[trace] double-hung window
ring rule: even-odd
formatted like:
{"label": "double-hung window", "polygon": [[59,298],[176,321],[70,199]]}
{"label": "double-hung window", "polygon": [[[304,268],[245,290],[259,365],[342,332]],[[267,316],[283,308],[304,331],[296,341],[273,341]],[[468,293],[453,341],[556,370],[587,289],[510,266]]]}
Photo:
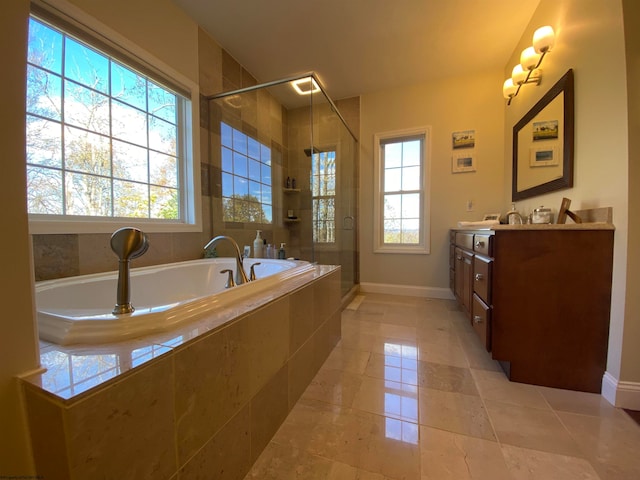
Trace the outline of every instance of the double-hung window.
{"label": "double-hung window", "polygon": [[375,135],[375,152],[377,196],[374,208],[375,214],[375,251],[381,253],[429,253],[428,182],[428,150],[429,128],[416,129]]}
{"label": "double-hung window", "polygon": [[150,75],[118,56],[91,43],[91,38],[85,35],[82,39],[66,30],[64,21],[59,24],[32,15],[29,24],[27,71],[26,149],[27,203],[32,223],[51,221],[61,223],[108,224],[107,231],[120,221],[157,225],[181,225],[197,223],[194,212],[195,197],[191,129],[191,92],[178,88]]}

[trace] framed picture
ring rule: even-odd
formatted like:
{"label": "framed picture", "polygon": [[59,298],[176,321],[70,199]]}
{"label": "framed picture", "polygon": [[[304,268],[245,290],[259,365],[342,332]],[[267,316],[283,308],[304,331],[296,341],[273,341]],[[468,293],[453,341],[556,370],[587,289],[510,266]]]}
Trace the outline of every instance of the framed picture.
{"label": "framed picture", "polygon": [[559,131],[558,120],[547,121],[533,122],[532,129],[532,141],[551,140],[557,140]]}
{"label": "framed picture", "polygon": [[476,170],[475,153],[473,152],[460,152],[458,153],[454,153],[452,157],[452,173],[457,173],[472,172]]}
{"label": "framed picture", "polygon": [[557,152],[557,146],[534,146],[530,148],[530,167],[537,167],[556,166],[559,164],[559,160]]}
{"label": "framed picture", "polygon": [[452,132],[452,147],[455,151],[457,149],[474,148],[475,146],[475,130],[466,130],[468,131]]}

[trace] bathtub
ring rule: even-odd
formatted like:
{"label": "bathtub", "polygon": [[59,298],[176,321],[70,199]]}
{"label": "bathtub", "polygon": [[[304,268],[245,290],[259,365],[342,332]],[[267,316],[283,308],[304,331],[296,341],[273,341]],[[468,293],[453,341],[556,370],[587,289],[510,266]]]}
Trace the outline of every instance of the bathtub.
{"label": "bathtub", "polygon": [[245,259],[245,266],[248,274],[251,264],[261,262],[255,268],[257,280],[225,290],[227,275],[219,272],[229,268],[235,272],[236,264],[234,258],[212,258],[146,267],[132,268],[130,280],[131,302],[135,309],[131,314],[115,315],[111,313],[116,302],[118,272],[112,272],[37,282],[35,288],[37,319],[40,338],[60,345],[108,343],[131,339],[171,330],[181,325],[235,304],[250,302],[256,295],[315,271],[314,265],[303,261],[260,259]]}

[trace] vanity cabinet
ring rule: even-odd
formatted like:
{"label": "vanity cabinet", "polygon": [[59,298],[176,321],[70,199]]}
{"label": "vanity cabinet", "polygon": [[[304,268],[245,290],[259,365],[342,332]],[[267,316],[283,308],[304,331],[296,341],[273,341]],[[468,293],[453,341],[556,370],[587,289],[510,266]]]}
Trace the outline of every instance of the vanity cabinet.
{"label": "vanity cabinet", "polygon": [[450,238],[455,252],[452,272],[455,296],[486,349],[490,352],[491,346],[490,324],[491,320],[490,294],[491,290],[491,256],[492,234],[487,231],[454,231]]}
{"label": "vanity cabinet", "polygon": [[[456,231],[456,236],[451,236],[455,250],[472,257],[471,310],[462,302],[457,285],[464,285],[467,273],[456,252],[453,271],[456,296],[483,345],[502,366],[511,381],[599,393],[606,365],[611,296],[614,228],[609,224],[583,224],[579,225],[500,225],[489,231]],[[472,249],[467,242],[457,241],[473,236]]]}

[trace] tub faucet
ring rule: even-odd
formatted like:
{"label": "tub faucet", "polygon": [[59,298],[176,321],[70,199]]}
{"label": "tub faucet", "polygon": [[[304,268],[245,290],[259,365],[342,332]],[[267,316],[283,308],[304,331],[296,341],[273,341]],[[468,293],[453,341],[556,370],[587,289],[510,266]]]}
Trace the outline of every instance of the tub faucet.
{"label": "tub faucet", "polygon": [[236,278],[235,283],[238,285],[245,283],[248,283],[248,279],[245,271],[244,271],[242,254],[238,245],[231,237],[223,235],[215,237],[208,242],[204,248],[205,252],[209,248],[213,247],[221,241],[226,241],[230,242],[233,246],[235,250],[236,254]]}
{"label": "tub faucet", "polygon": [[149,248],[148,236],[138,229],[131,227],[125,227],[115,231],[111,237],[111,247],[114,252],[119,258],[119,269],[117,293],[117,303],[112,312],[115,315],[131,313],[135,310],[130,301],[130,260],[142,256]]}

